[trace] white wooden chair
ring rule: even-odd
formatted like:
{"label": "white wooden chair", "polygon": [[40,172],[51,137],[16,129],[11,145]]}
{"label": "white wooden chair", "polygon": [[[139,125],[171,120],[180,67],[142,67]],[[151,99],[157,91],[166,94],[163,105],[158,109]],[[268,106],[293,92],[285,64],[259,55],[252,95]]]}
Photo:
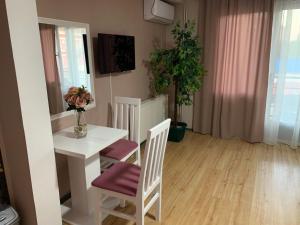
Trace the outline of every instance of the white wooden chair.
{"label": "white wooden chair", "polygon": [[114,107],[113,126],[115,128],[124,129],[128,130],[129,134],[127,138],[119,140],[100,152],[100,158],[104,167],[101,168],[104,169],[114,163],[126,161],[129,158],[135,153],[136,155],[136,164],[140,166],[141,160],[139,139],[140,141],[140,115],[141,99],[136,98],[120,97],[115,97]]}
{"label": "white wooden chair", "polygon": [[[148,131],[147,140],[145,151],[142,164],[142,167],[124,162],[122,162],[115,164],[92,182],[92,187],[95,194],[95,208],[94,210],[95,224],[102,224],[102,214],[109,214],[128,220],[135,221],[137,225],[144,225],[144,216],[153,205],[156,204],[155,216],[157,221],[161,221],[162,179],[162,174],[163,164],[167,140],[171,120],[167,119],[158,125]],[[134,203],[136,207],[136,211],[135,215],[130,215],[103,207],[102,201],[108,197],[114,197]],[[149,199],[148,203],[145,205],[145,199]]]}

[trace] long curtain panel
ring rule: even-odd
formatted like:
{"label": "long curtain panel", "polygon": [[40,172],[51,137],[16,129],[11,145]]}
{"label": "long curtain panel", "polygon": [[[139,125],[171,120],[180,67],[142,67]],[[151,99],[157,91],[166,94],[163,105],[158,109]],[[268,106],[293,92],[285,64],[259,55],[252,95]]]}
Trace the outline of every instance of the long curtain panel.
{"label": "long curtain panel", "polygon": [[59,74],[58,68],[56,60],[56,56],[55,33],[55,26],[47,24],[39,24],[41,42],[43,57],[44,68],[47,88],[48,99],[50,114],[55,114],[60,113],[64,111],[63,100],[61,89],[60,79]]}
{"label": "long curtain panel", "polygon": [[279,0],[275,1],[272,41],[269,81],[267,103],[265,118],[265,142],[269,144],[285,143],[295,148],[299,145],[300,123],[300,0]]}
{"label": "long curtain panel", "polygon": [[87,32],[85,28],[69,27],[63,27],[59,26],[56,31],[57,35],[58,43],[57,43],[59,55],[57,58],[59,65],[60,76],[61,80],[60,80],[63,93],[66,93],[71,86],[85,86],[89,90],[91,90],[91,86],[90,77],[87,72],[85,54],[84,48],[83,35]]}
{"label": "long curtain panel", "polygon": [[263,142],[265,105],[267,92],[270,48],[273,10],[273,0],[203,0],[202,9],[202,13],[200,13],[200,21],[199,36],[203,35],[201,39],[204,47],[204,62],[207,72],[201,91],[195,95],[194,106],[194,116],[193,129],[198,132],[224,138],[238,137],[251,142]]}

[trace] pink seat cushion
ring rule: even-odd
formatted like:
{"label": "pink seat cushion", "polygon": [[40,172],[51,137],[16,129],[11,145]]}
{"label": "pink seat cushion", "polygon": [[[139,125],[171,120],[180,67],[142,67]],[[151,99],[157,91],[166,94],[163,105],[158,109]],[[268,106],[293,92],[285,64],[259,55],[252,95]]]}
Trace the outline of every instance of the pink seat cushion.
{"label": "pink seat cushion", "polygon": [[124,139],[120,139],[111,145],[101,151],[100,152],[100,156],[102,156],[114,159],[119,161],[126,157],[128,154],[135,150],[138,146],[139,145],[135,142]]}
{"label": "pink seat cushion", "polygon": [[92,183],[93,186],[103,189],[107,190],[124,194],[130,196],[136,196],[138,185],[139,178],[141,170],[139,166],[131,164],[125,162],[121,162],[116,164],[115,164],[101,175],[96,178]]}

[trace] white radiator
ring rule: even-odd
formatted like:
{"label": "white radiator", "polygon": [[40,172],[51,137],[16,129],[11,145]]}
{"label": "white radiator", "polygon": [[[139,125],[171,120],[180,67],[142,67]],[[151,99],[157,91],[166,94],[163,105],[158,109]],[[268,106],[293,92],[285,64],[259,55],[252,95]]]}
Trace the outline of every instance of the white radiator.
{"label": "white radiator", "polygon": [[147,131],[167,118],[168,110],[168,100],[167,95],[161,95],[155,98],[149,99],[142,101],[141,108],[141,114],[140,123],[141,121],[140,130],[140,143],[146,141],[147,137]]}

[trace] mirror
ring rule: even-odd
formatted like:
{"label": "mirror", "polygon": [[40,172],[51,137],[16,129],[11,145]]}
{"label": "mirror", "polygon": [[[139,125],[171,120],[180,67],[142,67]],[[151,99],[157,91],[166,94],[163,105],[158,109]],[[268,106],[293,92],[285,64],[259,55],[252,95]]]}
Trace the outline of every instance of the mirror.
{"label": "mirror", "polygon": [[[64,97],[70,87],[79,87],[84,86],[91,94],[95,99],[94,88],[94,78],[92,60],[90,37],[88,24],[45,18],[39,18],[39,26],[45,74],[47,89],[50,115],[52,120],[66,116],[71,114],[73,112],[67,112],[68,104],[65,102]],[[86,109],[89,109],[95,107],[95,100],[93,103],[88,105]]]}

